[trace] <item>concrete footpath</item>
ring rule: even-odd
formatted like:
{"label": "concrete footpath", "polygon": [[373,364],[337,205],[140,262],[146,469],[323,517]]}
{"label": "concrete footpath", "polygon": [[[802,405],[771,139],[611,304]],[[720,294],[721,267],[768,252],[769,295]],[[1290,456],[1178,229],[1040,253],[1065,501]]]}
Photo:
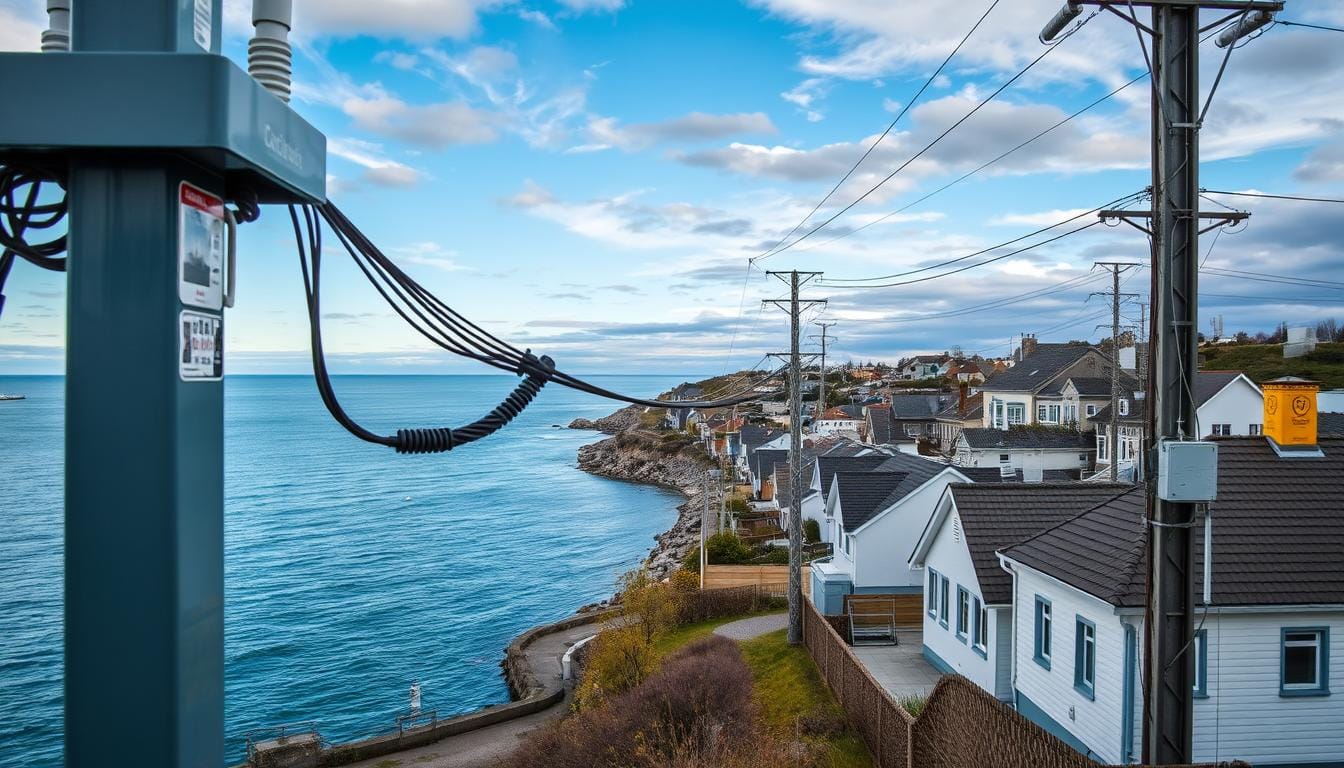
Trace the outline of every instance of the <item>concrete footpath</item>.
{"label": "concrete footpath", "polygon": [[[567,712],[571,695],[567,690],[563,702],[540,712],[443,739],[435,743],[350,764],[358,768],[392,768],[402,766],[423,766],[429,768],[487,768],[511,753],[522,738],[532,731]],[[566,651],[575,643],[598,632],[602,624],[594,621],[540,637],[525,648],[525,656],[535,676],[548,691],[564,688],[561,661]]]}

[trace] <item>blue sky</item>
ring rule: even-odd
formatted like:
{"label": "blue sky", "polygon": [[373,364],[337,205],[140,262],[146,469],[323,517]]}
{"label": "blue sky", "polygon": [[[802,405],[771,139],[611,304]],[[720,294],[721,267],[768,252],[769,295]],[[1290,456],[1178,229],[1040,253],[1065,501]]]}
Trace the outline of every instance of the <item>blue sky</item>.
{"label": "blue sky", "polygon": [[[787,346],[787,316],[759,305],[785,288],[746,264],[796,225],[870,145],[990,2],[853,0],[654,1],[650,0],[397,0],[295,0],[295,107],[329,137],[329,196],[389,254],[460,311],[509,339],[581,372],[721,372],[755,365],[764,353]],[[927,194],[1131,79],[1144,67],[1133,28],[1103,13],[933,149],[845,215],[794,248],[760,262],[761,268],[821,270],[830,279],[895,273],[977,251],[1139,190],[1148,183],[1148,93],[1146,79],[982,173],[860,232],[848,233]],[[977,305],[1083,277],[1094,260],[1144,260],[1147,241],[1129,227],[1096,227],[1046,247],[946,278],[874,291],[819,285],[808,293],[832,299],[823,319],[837,321],[831,350],[841,359],[887,359],[950,348],[1004,355],[1014,334],[1036,331],[1043,340],[1096,339],[1106,309],[1092,282],[1000,309],[921,321],[919,316]],[[1279,25],[1233,54],[1202,133],[1202,182],[1210,188],[1344,196],[1344,35]],[[823,221],[897,167],[1043,50],[1035,36],[1059,0],[1002,0],[966,47],[802,232]],[[240,230],[238,305],[226,316],[228,370],[235,373],[308,371],[301,284],[287,217],[280,208]],[[1253,214],[1245,230],[1203,238],[1208,267],[1344,281],[1344,206],[1220,198]],[[332,253],[324,271],[324,330],[337,372],[470,372],[478,369],[433,349],[401,324],[342,256]],[[10,279],[0,331],[0,373],[54,373],[62,370],[64,278],[20,265]],[[1344,316],[1344,292],[1207,275],[1201,325],[1222,314],[1228,333]],[[0,49],[33,49],[44,21],[38,0],[0,0]],[[1344,26],[1344,3],[1291,0],[1283,19]],[[250,6],[226,0],[226,54],[244,62]],[[1202,79],[1207,90],[1223,51],[1206,45]],[[1125,290],[1146,285],[1147,272],[1135,271]]]}

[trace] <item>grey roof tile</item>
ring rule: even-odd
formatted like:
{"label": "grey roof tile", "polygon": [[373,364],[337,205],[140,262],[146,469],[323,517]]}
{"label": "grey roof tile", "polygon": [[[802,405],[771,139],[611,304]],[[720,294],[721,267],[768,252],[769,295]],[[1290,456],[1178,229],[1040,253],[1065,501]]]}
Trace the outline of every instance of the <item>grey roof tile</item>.
{"label": "grey roof tile", "polygon": [[877,513],[890,506],[888,500],[907,477],[904,472],[839,472],[834,476],[840,506],[842,523],[845,530],[852,532],[869,520]]}
{"label": "grey roof tile", "polygon": [[1095,450],[1094,436],[1090,433],[1080,433],[1064,428],[1033,426],[1022,426],[1006,430],[987,428],[965,428],[962,433],[968,445],[974,449],[1027,449],[1048,450],[1052,449]]}
{"label": "grey roof tile", "polygon": [[1036,351],[1012,367],[991,377],[982,387],[987,390],[1002,391],[1033,391],[1047,384],[1062,371],[1085,356],[1094,347],[1084,344],[1050,344],[1042,343],[1037,345]]}

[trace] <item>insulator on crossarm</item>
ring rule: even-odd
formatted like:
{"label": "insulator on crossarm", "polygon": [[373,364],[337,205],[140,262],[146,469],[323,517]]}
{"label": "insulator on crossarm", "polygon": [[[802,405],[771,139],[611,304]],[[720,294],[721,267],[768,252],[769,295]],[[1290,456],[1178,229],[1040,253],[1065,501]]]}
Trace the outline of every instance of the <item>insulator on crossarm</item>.
{"label": "insulator on crossarm", "polygon": [[66,52],[70,51],[71,8],[73,0],[47,0],[47,11],[49,19],[49,28],[41,32],[41,51],[46,52]]}

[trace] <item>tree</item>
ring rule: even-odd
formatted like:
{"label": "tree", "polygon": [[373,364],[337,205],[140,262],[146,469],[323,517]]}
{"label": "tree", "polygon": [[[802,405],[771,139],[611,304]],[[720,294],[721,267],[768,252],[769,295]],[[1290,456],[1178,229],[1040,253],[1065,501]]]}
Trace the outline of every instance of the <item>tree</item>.
{"label": "tree", "polygon": [[1316,331],[1317,339],[1320,342],[1327,342],[1344,341],[1344,336],[1341,332],[1341,328],[1338,322],[1335,318],[1328,318],[1317,323]]}

